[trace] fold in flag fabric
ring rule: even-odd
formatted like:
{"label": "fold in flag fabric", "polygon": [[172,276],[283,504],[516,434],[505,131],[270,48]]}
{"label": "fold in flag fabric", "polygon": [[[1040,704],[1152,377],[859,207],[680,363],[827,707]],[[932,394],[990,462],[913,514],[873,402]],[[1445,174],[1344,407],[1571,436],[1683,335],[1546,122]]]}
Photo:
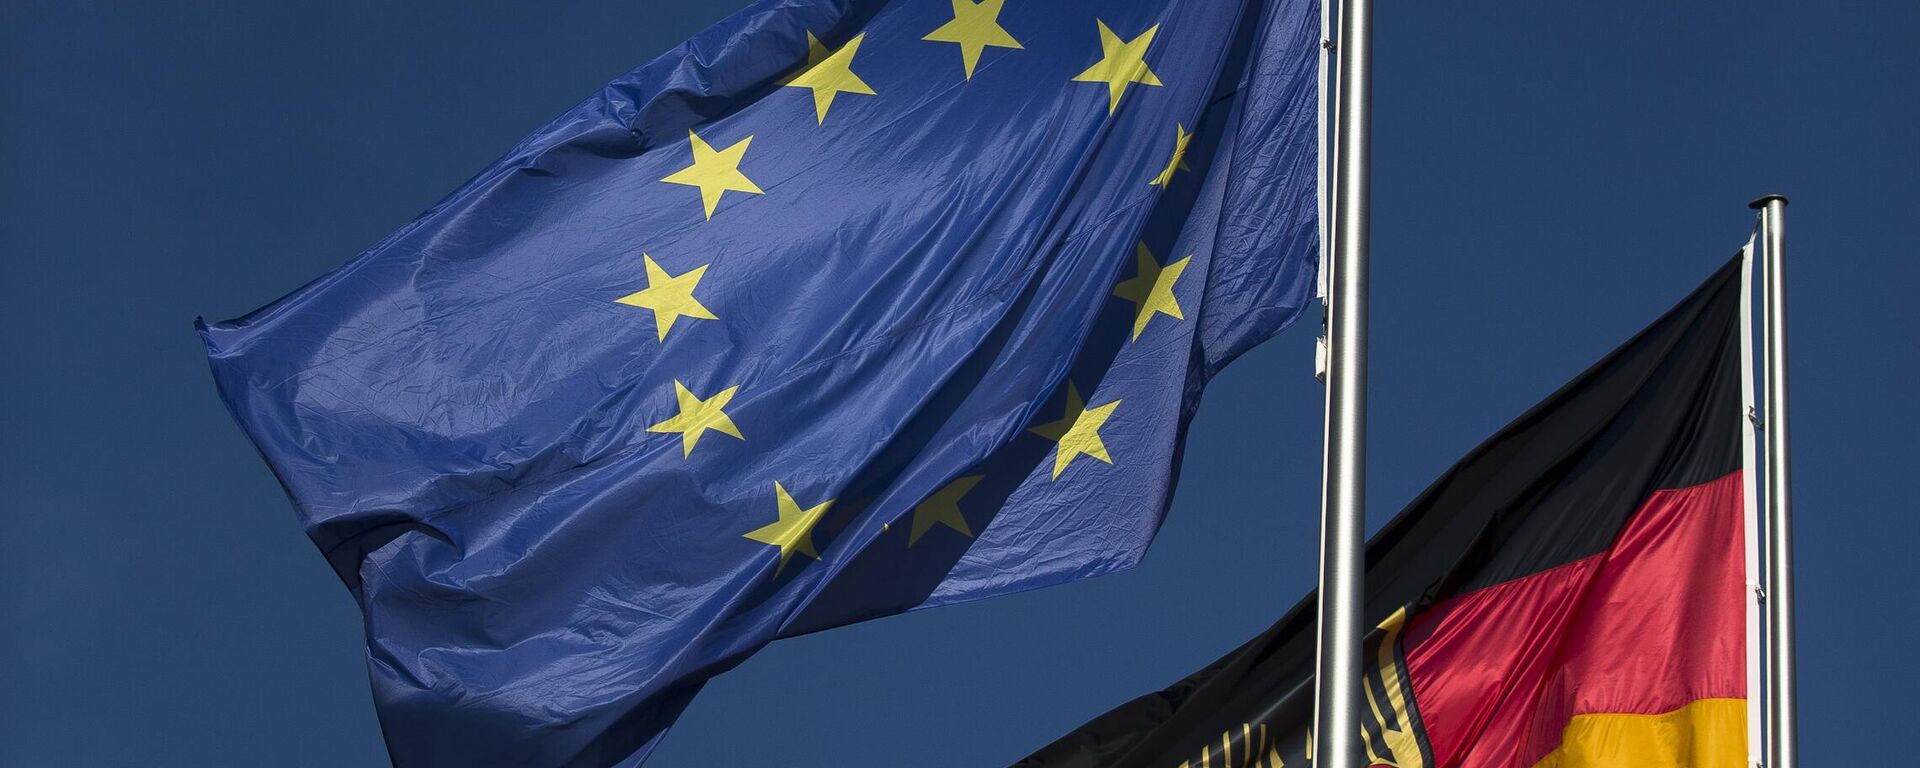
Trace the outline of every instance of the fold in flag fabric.
{"label": "fold in flag fabric", "polygon": [[[1368,638],[1362,739],[1372,765],[1400,768],[1734,768],[1746,766],[1747,691],[1742,363],[1742,259],[1735,259],[1664,317],[1467,455],[1374,537],[1367,548],[1366,616],[1379,627]],[[1310,596],[1263,634],[1174,686],[1122,705],[1017,764],[1023,768],[1275,768],[1308,766],[1316,639],[1314,600]]]}
{"label": "fold in flag fabric", "polygon": [[1314,0],[765,0],[620,78],[534,134],[431,210],[339,269],[242,319],[201,327],[222,398],[285,486],[308,532],[364,610],[373,691],[390,753],[398,766],[636,766],[705,681],[774,639],[897,612],[1045,586],[1129,567],[1140,558],[1166,512],[1184,431],[1205,382],[1232,358],[1293,322],[1312,299],[1317,263],[1318,11]]}

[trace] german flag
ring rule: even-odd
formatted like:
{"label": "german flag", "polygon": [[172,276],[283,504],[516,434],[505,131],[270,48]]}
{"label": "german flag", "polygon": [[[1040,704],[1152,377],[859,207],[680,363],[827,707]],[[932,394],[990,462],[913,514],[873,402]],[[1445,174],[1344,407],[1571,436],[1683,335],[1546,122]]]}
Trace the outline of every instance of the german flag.
{"label": "german flag", "polygon": [[[1401,768],[1734,768],[1746,765],[1747,661],[1743,458],[1742,259],[1736,258],[1665,316],[1467,455],[1373,538],[1367,548],[1366,611],[1379,628],[1369,635],[1364,742],[1373,765]],[[1308,766],[1315,646],[1315,604],[1311,595],[1264,633],[1189,678],[1111,710],[1017,764],[1024,768],[1275,768]]]}

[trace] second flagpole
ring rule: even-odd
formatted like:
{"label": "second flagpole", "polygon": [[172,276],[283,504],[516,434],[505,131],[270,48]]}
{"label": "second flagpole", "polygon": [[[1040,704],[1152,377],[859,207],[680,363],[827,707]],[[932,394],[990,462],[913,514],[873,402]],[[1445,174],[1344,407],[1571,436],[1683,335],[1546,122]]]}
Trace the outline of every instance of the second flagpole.
{"label": "second flagpole", "polygon": [[1334,202],[1328,302],[1328,356],[1318,617],[1318,643],[1312,761],[1318,768],[1361,768],[1361,728],[1357,718],[1361,706],[1365,508],[1366,371],[1370,143],[1371,0],[1345,0],[1340,5],[1334,60],[1338,62],[1334,164]]}
{"label": "second flagpole", "polygon": [[1770,194],[1755,201],[1750,206],[1761,211],[1762,239],[1763,328],[1765,349],[1763,432],[1765,436],[1765,488],[1764,551],[1768,561],[1766,586],[1767,606],[1767,768],[1798,768],[1794,619],[1787,390],[1787,355],[1784,266],[1786,197]]}

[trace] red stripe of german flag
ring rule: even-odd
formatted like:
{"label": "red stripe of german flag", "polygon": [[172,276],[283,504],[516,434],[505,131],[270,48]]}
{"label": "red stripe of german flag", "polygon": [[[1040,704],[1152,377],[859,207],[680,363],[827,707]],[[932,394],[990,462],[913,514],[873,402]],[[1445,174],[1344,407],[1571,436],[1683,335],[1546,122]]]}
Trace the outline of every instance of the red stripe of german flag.
{"label": "red stripe of german flag", "polygon": [[[1744,762],[1745,637],[1744,632],[1741,478],[1737,473],[1691,488],[1658,492],[1631,518],[1609,551],[1443,601],[1418,615],[1403,641],[1405,661],[1433,753],[1456,766],[1738,766]],[[1716,761],[1657,759],[1656,755],[1720,758]],[[1617,760],[1628,753],[1645,759]]]}
{"label": "red stripe of german flag", "polygon": [[[1578,768],[1588,766],[1731,768],[1745,764],[1745,652],[1740,445],[1739,259],[1735,259],[1661,319],[1471,452],[1374,537],[1368,548],[1367,611],[1381,626],[1370,638],[1365,741],[1375,765],[1402,768]],[[1313,670],[1313,599],[1309,597],[1262,635],[1179,683],[1116,708],[1020,762],[1031,767],[1277,768],[1307,765]]]}

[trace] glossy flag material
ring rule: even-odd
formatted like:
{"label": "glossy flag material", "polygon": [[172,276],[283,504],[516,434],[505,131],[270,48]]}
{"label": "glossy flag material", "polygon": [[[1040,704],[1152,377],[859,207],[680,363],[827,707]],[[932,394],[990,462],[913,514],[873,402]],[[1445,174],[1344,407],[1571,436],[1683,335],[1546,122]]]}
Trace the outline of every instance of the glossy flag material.
{"label": "glossy flag material", "polygon": [[[1368,638],[1363,739],[1372,765],[1402,768],[1741,768],[1747,765],[1747,663],[1742,374],[1742,261],[1736,258],[1667,315],[1471,452],[1375,536],[1368,546],[1365,601],[1368,618],[1379,626]],[[1174,686],[1120,706],[1018,763],[1023,768],[1278,768],[1308,765],[1315,661],[1315,603],[1311,596],[1260,636]]]}
{"label": "glossy flag material", "polygon": [[529,137],[447,199],[343,267],[248,316],[202,329],[221,394],[287,489],[309,533],[365,611],[371,680],[391,755],[399,766],[597,766],[638,764],[704,682],[773,639],[890,613],[1028,589],[1122,569],[1138,561],[1166,512],[1184,428],[1207,379],[1236,355],[1291,323],[1311,300],[1317,257],[1317,2],[1195,0],[792,0],[757,3],[613,83]]}

